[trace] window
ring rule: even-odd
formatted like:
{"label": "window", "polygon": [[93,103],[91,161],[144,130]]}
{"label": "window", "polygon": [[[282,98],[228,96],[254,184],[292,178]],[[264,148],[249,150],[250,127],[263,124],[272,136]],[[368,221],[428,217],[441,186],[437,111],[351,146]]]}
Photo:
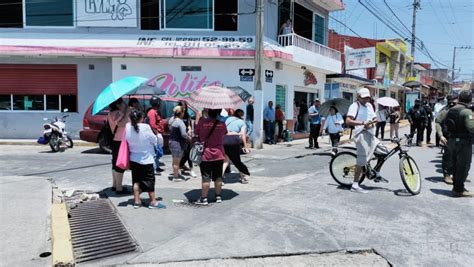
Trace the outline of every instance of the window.
{"label": "window", "polygon": [[53,27],[58,26],[74,26],[73,21],[73,0],[50,0],[46,1],[42,0],[25,0],[26,26],[49,26]]}
{"label": "window", "polygon": [[314,15],[313,26],[313,41],[324,45],[325,33],[325,22],[324,17],[321,16],[315,13]]}
{"label": "window", "polygon": [[159,30],[159,20],[160,22],[159,13],[159,0],[141,0],[140,10],[141,16],[141,29],[144,30]]}
{"label": "window", "polygon": [[13,110],[32,111],[44,111],[44,96],[42,95],[13,95]]}
{"label": "window", "polygon": [[11,111],[13,105],[13,111],[52,111],[59,112],[65,109],[68,109],[68,112],[77,112],[77,97],[74,95],[23,95],[15,94],[13,95],[0,95],[0,111]]}
{"label": "window", "polygon": [[237,31],[238,27],[238,0],[214,0],[215,13],[214,16],[215,24],[215,28],[214,26],[215,31]]}
{"label": "window", "polygon": [[164,28],[173,29],[213,29],[213,0],[192,0],[188,1],[176,0],[164,0]]}
{"label": "window", "polygon": [[283,112],[286,112],[286,87],[281,85],[277,85],[276,88],[276,96],[275,103],[276,105],[280,105]]}
{"label": "window", "polygon": [[0,13],[0,28],[19,28],[23,27],[23,18],[22,7],[23,9],[22,1],[16,0],[2,0],[1,2]]}
{"label": "window", "polygon": [[387,94],[386,90],[384,90],[380,89],[379,92],[379,97],[385,97]]}
{"label": "window", "polygon": [[11,110],[11,95],[0,95],[0,110]]}
{"label": "window", "polygon": [[313,24],[313,12],[310,10],[297,3],[294,3],[294,20],[293,22],[294,32],[299,35],[308,39],[312,40],[313,36],[312,32]]}

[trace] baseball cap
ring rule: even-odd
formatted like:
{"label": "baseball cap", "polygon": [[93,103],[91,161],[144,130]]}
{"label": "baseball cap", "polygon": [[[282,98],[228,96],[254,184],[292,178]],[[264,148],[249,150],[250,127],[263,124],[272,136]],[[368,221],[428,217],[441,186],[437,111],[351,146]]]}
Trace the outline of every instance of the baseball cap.
{"label": "baseball cap", "polygon": [[358,91],[358,95],[362,98],[370,97],[371,96],[370,93],[369,89],[368,89],[364,87],[360,88]]}

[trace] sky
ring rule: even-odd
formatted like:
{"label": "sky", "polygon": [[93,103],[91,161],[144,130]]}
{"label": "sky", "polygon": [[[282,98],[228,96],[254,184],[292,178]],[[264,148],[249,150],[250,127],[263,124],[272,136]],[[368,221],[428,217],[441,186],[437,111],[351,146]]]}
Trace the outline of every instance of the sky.
{"label": "sky", "polygon": [[[420,0],[421,9],[418,9],[416,21],[416,36],[421,40],[431,56],[436,60],[436,65],[428,56],[424,55],[417,49],[415,53],[415,62],[432,63],[432,68],[452,68],[454,46],[471,46],[472,49],[456,49],[455,74],[456,80],[474,80],[474,0]],[[358,0],[344,0],[345,11],[331,12],[330,16],[344,23],[345,26],[335,21],[330,19],[329,27],[342,34],[355,35],[349,28],[361,36],[368,38],[381,39],[402,38],[370,13]],[[411,33],[413,6],[413,0],[385,0],[400,20],[395,17],[383,0],[360,0],[363,4],[376,11],[383,18],[387,18],[396,27],[403,37],[411,39]],[[411,47],[407,42],[409,52]],[[401,21],[407,28],[402,27]]]}

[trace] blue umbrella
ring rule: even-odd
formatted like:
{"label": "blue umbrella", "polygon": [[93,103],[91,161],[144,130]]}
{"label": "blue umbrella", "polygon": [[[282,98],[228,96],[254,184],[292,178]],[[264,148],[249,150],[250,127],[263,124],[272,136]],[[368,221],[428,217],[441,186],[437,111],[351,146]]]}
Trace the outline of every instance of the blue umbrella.
{"label": "blue umbrella", "polygon": [[155,95],[165,94],[162,92],[158,92],[159,88],[154,89],[146,84],[148,80],[147,78],[135,76],[129,76],[131,77],[126,77],[118,81],[112,83],[103,90],[99,95],[95,101],[93,107],[92,114],[94,115],[98,113],[105,108],[118,99],[126,95],[136,94],[145,95],[151,94]]}

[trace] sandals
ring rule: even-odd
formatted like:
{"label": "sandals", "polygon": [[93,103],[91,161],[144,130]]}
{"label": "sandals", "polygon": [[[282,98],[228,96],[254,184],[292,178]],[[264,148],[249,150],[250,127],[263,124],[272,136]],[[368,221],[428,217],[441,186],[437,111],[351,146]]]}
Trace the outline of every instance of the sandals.
{"label": "sandals", "polygon": [[244,177],[241,177],[240,179],[240,183],[244,184],[248,184],[249,181],[247,181],[249,180]]}
{"label": "sandals", "polygon": [[140,203],[135,203],[133,204],[133,208],[136,209],[140,208],[142,205],[141,201]]}

